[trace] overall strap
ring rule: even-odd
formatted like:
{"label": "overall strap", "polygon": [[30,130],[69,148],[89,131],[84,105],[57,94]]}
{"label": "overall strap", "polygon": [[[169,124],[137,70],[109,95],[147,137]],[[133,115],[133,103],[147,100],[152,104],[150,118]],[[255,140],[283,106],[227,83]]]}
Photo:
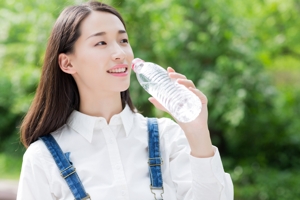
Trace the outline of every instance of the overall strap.
{"label": "overall strap", "polygon": [[45,144],[52,155],[60,171],[61,176],[64,178],[68,185],[72,193],[75,198],[75,200],[86,200],[90,199],[90,195],[86,193],[84,188],[76,172],[76,169],[69,160],[68,157],[69,157],[69,153],[64,154],[59,146],[56,141],[50,133],[49,135],[40,137],[40,138]]}
{"label": "overall strap", "polygon": [[160,150],[159,133],[157,119],[155,118],[148,118],[148,146],[149,158],[148,162],[149,166],[150,181],[151,181],[150,187],[151,191],[154,195],[155,200],[156,198],[156,193],[153,192],[153,190],[161,190],[161,195],[158,199],[162,200],[163,199],[162,194],[164,193],[162,175],[161,166],[163,163],[163,161],[161,157]]}

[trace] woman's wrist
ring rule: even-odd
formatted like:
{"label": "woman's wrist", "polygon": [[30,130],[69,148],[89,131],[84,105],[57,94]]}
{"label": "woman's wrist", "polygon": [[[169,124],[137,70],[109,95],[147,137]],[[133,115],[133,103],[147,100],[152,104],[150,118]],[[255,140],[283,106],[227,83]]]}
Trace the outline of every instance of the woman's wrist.
{"label": "woman's wrist", "polygon": [[191,149],[191,155],[195,157],[202,158],[212,157],[214,155],[214,151],[211,140],[210,135],[208,128],[204,129],[201,129],[196,132],[189,132],[185,133]]}

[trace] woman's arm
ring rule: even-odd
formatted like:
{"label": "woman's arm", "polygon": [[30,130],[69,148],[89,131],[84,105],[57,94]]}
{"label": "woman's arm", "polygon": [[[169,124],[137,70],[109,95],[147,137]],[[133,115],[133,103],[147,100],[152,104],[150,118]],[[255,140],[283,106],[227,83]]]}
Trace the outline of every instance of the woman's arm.
{"label": "woman's arm", "polygon": [[[203,158],[210,157],[214,155],[214,151],[212,145],[207,121],[208,117],[207,103],[208,101],[206,97],[202,92],[197,89],[192,81],[187,79],[184,75],[177,73],[169,66],[167,70],[171,79],[176,79],[178,83],[183,85],[189,89],[195,94],[196,94],[201,101],[202,105],[202,109],[199,115],[196,119],[191,122],[187,123],[183,123],[178,121],[174,118],[180,126],[184,132],[189,143],[191,149],[191,153],[194,157]],[[168,112],[155,98],[152,97],[148,100],[155,105],[159,109]]]}
{"label": "woman's arm", "polygon": [[36,144],[32,144],[26,151],[23,157],[22,169],[21,172],[17,196],[17,200],[51,200],[55,199],[51,194],[48,180],[44,164],[41,160],[43,155],[41,155],[40,150]]}
{"label": "woman's arm", "polygon": [[[201,112],[197,118],[191,122],[187,123],[183,123],[176,121],[183,131],[182,137],[186,138],[179,138],[179,140],[187,140],[190,148],[190,153],[189,158],[193,181],[192,186],[192,194],[188,195],[188,196],[192,195],[194,200],[198,199],[221,200],[233,200],[233,185],[230,176],[224,172],[220,156],[217,148],[213,147],[211,140],[207,122],[208,116],[208,112],[207,105],[208,101],[205,95],[195,87],[194,83],[183,75],[175,72],[170,66],[167,70],[171,79],[177,79],[178,83],[183,85],[190,89],[195,94],[196,94],[202,103],[202,108]],[[152,97],[148,99],[159,109],[168,112],[157,100]],[[172,173],[176,180],[180,183],[179,171],[176,170]],[[184,162],[177,162],[173,160],[173,165],[178,166],[173,169],[180,169]],[[178,145],[182,143],[177,141]],[[180,155],[180,152],[175,154]],[[186,167],[181,169],[187,169]]]}
{"label": "woman's arm", "polygon": [[[169,161],[168,163],[164,162],[164,165],[169,165],[169,171],[164,171],[163,174],[168,172],[171,176],[172,183],[176,189],[176,199],[187,200],[201,200],[205,199],[214,200],[233,200],[233,185],[229,174],[225,173],[223,167],[218,149],[213,146],[214,156],[207,158],[196,158],[190,154],[191,150],[185,134],[179,125],[168,118],[168,121],[162,120],[160,125],[160,131],[162,135],[162,147],[164,150],[164,160]],[[166,183],[167,185],[171,183]]]}

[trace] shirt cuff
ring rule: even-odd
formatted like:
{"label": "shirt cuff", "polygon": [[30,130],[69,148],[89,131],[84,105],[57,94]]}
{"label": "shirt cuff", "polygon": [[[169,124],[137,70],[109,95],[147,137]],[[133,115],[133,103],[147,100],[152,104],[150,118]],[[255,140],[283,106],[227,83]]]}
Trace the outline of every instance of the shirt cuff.
{"label": "shirt cuff", "polygon": [[216,178],[223,186],[224,184],[224,169],[221,160],[219,152],[217,147],[213,147],[214,149],[214,155],[213,157],[205,158],[197,158],[193,156],[190,155],[191,170],[193,175],[193,178],[199,182],[216,182]]}

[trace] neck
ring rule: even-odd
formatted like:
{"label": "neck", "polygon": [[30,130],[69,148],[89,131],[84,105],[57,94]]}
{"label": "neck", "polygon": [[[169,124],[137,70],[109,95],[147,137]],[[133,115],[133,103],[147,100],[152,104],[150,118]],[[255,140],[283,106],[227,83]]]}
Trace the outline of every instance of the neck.
{"label": "neck", "polygon": [[86,93],[84,94],[80,93],[80,102],[79,111],[85,114],[92,116],[100,117],[104,117],[108,123],[113,115],[120,113],[123,110],[121,101],[121,97],[119,92],[113,92],[115,93],[103,94],[96,94]]}

